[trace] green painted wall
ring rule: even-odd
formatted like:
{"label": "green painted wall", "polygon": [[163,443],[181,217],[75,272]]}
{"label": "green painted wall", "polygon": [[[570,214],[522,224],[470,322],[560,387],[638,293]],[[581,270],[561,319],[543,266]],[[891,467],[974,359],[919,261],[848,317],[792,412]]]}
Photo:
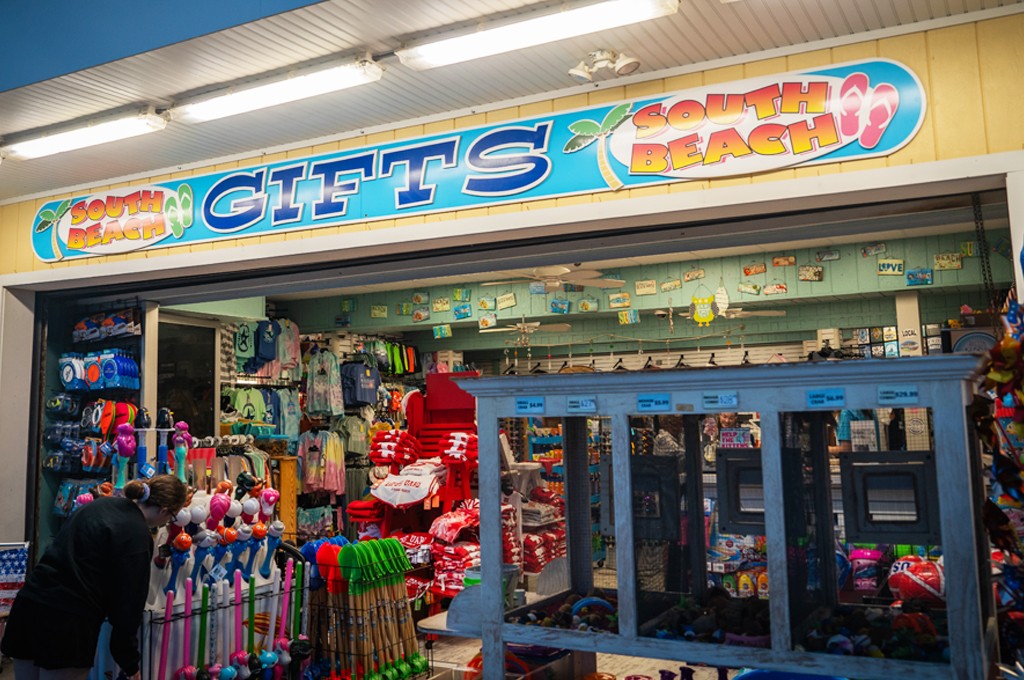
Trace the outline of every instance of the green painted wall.
{"label": "green painted wall", "polygon": [[[453,296],[453,287],[416,288],[354,297],[356,307],[347,330],[356,333],[402,333],[404,338],[424,351],[454,349],[494,356],[518,337],[516,333],[478,333],[479,297],[514,292],[517,306],[497,312],[499,323],[514,323],[524,316],[529,320],[572,323],[571,332],[555,334],[536,333],[529,339],[534,353],[567,354],[571,343],[573,353],[637,350],[637,343],[610,335],[644,339],[646,350],[666,349],[665,340],[671,340],[670,348],[722,346],[728,342],[754,344],[798,341],[815,338],[815,329],[887,325],[895,323],[894,292],[916,290],[921,296],[922,322],[934,323],[957,317],[960,305],[984,306],[979,258],[964,258],[962,270],[933,271],[933,286],[908,287],[904,276],[880,276],[876,274],[878,257],[903,259],[906,270],[932,267],[935,253],[959,252],[961,242],[974,239],[970,232],[886,242],[885,255],[864,257],[860,251],[869,242],[833,247],[841,253],[839,261],[815,263],[816,250],[766,251],[764,256],[721,257],[603,272],[627,280],[621,291],[631,293],[632,308],[640,311],[640,325],[621,326],[608,304],[608,290],[531,295],[527,283],[487,287],[470,285],[473,318],[456,322],[452,311],[431,313],[431,319],[413,324],[410,317],[396,315],[396,304],[410,302],[415,291],[429,292],[431,300]],[[684,311],[693,295],[713,292],[721,281],[729,292],[732,307],[748,309],[786,309],[786,317],[748,317],[740,319],[717,319],[707,328],[699,328],[692,321],[676,317],[672,332],[667,321],[651,313],[672,304],[677,312]],[[341,314],[342,297],[279,303],[278,312],[296,321],[304,332],[335,329],[335,317]],[[697,267],[705,269],[705,277],[667,293],[637,297],[634,282],[642,280],[667,281]],[[779,282],[787,284],[788,293],[769,296],[736,292],[741,280],[766,285]],[[1005,287],[1012,279],[1012,265],[1008,259],[993,253],[990,259],[995,285]],[[798,281],[799,265],[823,265],[825,278],[820,282]],[[571,315],[551,314],[550,303],[555,297],[571,300]],[[598,299],[600,312],[584,314],[576,312],[582,298]],[[451,323],[454,337],[435,341],[431,326]],[[764,261],[767,273],[745,278],[742,267]],[[772,257],[794,255],[797,266],[773,267]],[[370,318],[372,305],[387,306],[387,319]],[[989,234],[990,244],[1008,236],[1007,230],[994,230]]]}
{"label": "green painted wall", "polygon": [[252,297],[226,301],[178,305],[163,307],[163,311],[195,313],[225,319],[260,319],[266,317],[266,306],[264,297]]}

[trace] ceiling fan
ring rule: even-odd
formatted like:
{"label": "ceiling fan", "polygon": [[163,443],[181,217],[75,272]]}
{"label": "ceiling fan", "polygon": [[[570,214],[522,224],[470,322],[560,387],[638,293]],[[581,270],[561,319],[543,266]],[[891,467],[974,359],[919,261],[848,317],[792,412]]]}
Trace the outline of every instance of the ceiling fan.
{"label": "ceiling fan", "polygon": [[[746,310],[742,308],[730,306],[725,310],[717,314],[717,316],[727,319],[754,317],[782,317],[786,316],[786,310]],[[660,310],[655,310],[654,314],[659,317],[663,316],[667,316],[667,312]],[[684,318],[690,318],[690,311],[683,311],[677,315]]]}
{"label": "ceiling fan", "polygon": [[561,289],[566,284],[607,289],[623,287],[625,280],[604,277],[601,271],[585,269],[576,269],[566,266],[544,266],[518,272],[519,279],[488,282],[482,283],[481,286],[492,286],[516,283],[537,282],[544,282],[545,292],[553,292]]}
{"label": "ceiling fan", "polygon": [[538,332],[566,332],[572,329],[571,324],[565,323],[560,323],[544,324],[540,322],[524,322],[526,320],[511,324],[506,324],[502,327],[496,327],[480,329],[479,333],[514,332],[523,335],[528,335]]}

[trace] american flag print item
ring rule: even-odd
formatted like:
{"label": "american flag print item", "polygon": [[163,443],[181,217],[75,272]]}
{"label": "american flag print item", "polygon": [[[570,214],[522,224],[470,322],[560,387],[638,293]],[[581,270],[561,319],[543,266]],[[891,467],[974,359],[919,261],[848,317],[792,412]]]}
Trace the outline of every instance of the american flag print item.
{"label": "american flag print item", "polygon": [[14,599],[18,592],[24,585],[27,566],[28,552],[28,543],[11,546],[0,546],[0,616],[5,616],[9,614]]}

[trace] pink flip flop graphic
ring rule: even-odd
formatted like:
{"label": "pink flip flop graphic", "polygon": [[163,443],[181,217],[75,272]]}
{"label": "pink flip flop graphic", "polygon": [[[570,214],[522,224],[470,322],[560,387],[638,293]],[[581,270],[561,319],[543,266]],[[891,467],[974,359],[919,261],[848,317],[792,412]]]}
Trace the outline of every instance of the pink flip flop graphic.
{"label": "pink flip flop graphic", "polygon": [[899,94],[895,87],[887,83],[883,83],[874,88],[872,95],[870,107],[867,114],[867,123],[860,137],[860,145],[867,149],[872,149],[878,144],[883,134],[894,117],[899,105]]}
{"label": "pink flip flop graphic", "polygon": [[861,126],[861,113],[865,106],[870,92],[869,87],[869,79],[867,75],[860,72],[855,72],[846,77],[841,86],[840,93],[840,131],[844,137],[856,138],[860,132]]}

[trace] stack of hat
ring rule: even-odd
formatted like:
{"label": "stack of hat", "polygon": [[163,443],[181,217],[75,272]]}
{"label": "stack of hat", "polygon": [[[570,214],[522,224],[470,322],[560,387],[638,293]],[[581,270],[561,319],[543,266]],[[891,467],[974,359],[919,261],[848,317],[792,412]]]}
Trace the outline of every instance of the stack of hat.
{"label": "stack of hat", "polygon": [[369,454],[370,459],[378,466],[390,466],[391,474],[397,474],[402,466],[412,463],[419,459],[423,452],[420,442],[408,432],[399,430],[390,430],[386,431],[378,431],[373,437]]}

